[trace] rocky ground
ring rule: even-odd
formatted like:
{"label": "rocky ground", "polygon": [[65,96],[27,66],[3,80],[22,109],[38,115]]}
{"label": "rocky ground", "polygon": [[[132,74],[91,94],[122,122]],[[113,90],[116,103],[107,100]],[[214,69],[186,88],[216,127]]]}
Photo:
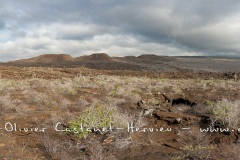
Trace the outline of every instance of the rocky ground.
{"label": "rocky ground", "polygon": [[[141,71],[110,71],[79,68],[12,67],[1,67],[0,92],[0,119],[0,159],[74,159],[81,159],[92,160],[99,159],[136,160],[147,159],[151,160],[160,159],[230,159],[234,160],[239,158],[240,149],[239,144],[240,112],[239,108],[240,102],[239,81],[230,73],[183,72],[153,73]],[[71,129],[73,122],[79,122],[83,117],[95,124],[106,122],[111,122],[104,131],[97,125],[95,132],[92,125],[84,123],[84,127],[92,130],[83,135],[73,133]]]}

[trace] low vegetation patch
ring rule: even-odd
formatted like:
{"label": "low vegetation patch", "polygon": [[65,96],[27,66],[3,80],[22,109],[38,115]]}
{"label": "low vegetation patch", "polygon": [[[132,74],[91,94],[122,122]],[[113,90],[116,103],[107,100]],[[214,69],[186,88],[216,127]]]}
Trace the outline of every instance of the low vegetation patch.
{"label": "low vegetation patch", "polygon": [[95,107],[91,107],[86,109],[82,112],[81,116],[76,119],[69,122],[71,131],[75,133],[80,138],[85,137],[95,129],[95,130],[99,129],[102,132],[104,132],[104,130],[108,130],[110,126],[115,124],[116,122],[114,118],[115,113],[116,115],[116,110],[115,110],[111,108],[107,108],[106,106],[102,105],[98,105]]}
{"label": "low vegetation patch", "polygon": [[212,145],[195,145],[197,146],[189,145],[184,145],[184,146],[180,148],[184,153],[183,155],[176,157],[175,157],[172,159],[179,160],[191,159],[196,160],[205,160],[210,158],[211,156],[211,152],[216,149],[216,146]]}
{"label": "low vegetation patch", "polygon": [[240,110],[239,106],[240,102],[238,101],[233,102],[226,100],[221,100],[223,101],[212,102],[208,102],[208,108],[209,112],[212,116],[213,120],[213,122],[216,121],[221,121],[228,127],[238,128],[240,125]]}

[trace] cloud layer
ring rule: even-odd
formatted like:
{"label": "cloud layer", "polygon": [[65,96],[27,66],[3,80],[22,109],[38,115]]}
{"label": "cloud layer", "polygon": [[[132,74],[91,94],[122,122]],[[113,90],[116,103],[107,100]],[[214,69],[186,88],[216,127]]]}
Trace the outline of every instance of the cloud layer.
{"label": "cloud layer", "polygon": [[0,61],[6,61],[15,59],[32,57],[40,54],[53,53],[65,53],[77,56],[99,52],[105,52],[113,56],[135,55],[146,54],[169,55],[212,55],[240,56],[240,1],[236,0],[214,0],[210,1],[206,0],[197,0],[193,1],[183,0],[147,0],[123,0],[119,1],[113,0],[91,0],[87,1],[79,0],[54,0],[50,1],[44,0],[20,0],[16,1],[12,0],[4,1],[0,1]]}

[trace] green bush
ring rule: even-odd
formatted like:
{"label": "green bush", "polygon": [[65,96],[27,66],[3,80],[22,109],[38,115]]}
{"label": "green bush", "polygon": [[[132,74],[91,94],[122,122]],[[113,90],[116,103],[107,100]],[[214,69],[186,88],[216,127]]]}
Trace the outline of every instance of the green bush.
{"label": "green bush", "polygon": [[96,107],[92,107],[85,109],[82,113],[80,117],[75,120],[69,122],[70,126],[70,130],[74,132],[74,131],[76,132],[75,134],[80,138],[85,137],[91,132],[86,128],[98,128],[102,129],[104,128],[108,129],[110,125],[114,125],[114,117],[115,113],[116,113],[114,109],[110,109],[106,107],[103,105],[97,105]]}

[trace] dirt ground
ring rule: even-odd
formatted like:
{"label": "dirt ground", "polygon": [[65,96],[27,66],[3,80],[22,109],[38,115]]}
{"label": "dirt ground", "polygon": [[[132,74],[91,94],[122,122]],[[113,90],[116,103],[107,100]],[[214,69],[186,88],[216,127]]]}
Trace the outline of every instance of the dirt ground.
{"label": "dirt ground", "polygon": [[[240,91],[239,80],[235,80],[232,73],[188,72],[177,72],[161,73],[134,71],[110,71],[79,68],[24,67],[0,67],[0,111],[0,159],[10,160],[47,159],[63,160],[72,159],[81,160],[110,159],[124,160],[190,159],[230,159],[234,160],[239,159],[240,148],[239,144],[240,126]],[[113,126],[112,130],[107,131],[102,134],[97,131],[89,134],[81,139],[74,134],[65,132],[70,126],[69,122],[81,116],[85,109],[98,106],[100,104],[117,111],[116,117],[121,121],[126,122],[124,127]]]}

